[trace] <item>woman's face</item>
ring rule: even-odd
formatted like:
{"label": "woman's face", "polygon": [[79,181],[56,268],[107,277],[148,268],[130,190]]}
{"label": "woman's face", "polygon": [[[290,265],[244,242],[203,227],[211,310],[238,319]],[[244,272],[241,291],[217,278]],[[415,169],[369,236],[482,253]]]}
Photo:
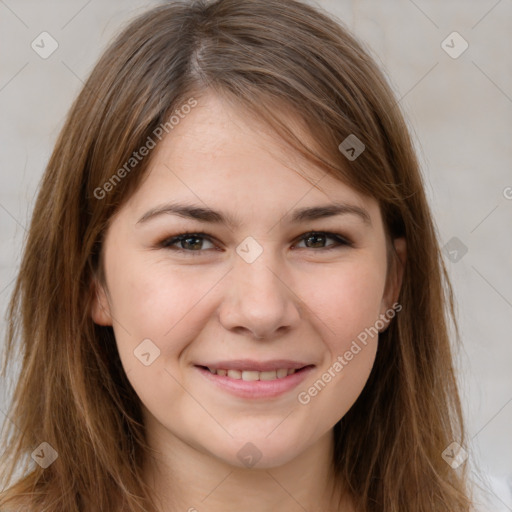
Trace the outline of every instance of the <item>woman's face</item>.
{"label": "woman's face", "polygon": [[[204,96],[156,148],[147,178],[114,218],[103,245],[105,284],[98,286],[92,314],[97,324],[113,325],[119,353],[126,374],[142,403],[147,430],[165,443],[180,442],[235,466],[273,467],[292,460],[326,436],[359,396],[371,371],[377,348],[376,328],[382,331],[400,287],[400,270],[387,282],[387,256],[385,234],[377,202],[290,154],[271,134],[214,95]],[[403,240],[395,246],[403,254]]]}

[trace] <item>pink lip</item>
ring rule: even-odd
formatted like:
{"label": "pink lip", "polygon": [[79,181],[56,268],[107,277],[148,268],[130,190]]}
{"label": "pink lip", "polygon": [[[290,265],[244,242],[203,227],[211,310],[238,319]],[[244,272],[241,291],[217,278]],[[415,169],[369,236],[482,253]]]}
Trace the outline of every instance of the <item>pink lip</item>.
{"label": "pink lip", "polygon": [[[239,397],[252,399],[277,397],[293,389],[299,385],[315,367],[313,365],[309,365],[288,376],[270,381],[246,381],[239,379],[233,379],[229,377],[212,374],[209,370],[199,366],[194,366],[205,378],[222,389],[234,395]],[[275,367],[270,369],[283,368],[287,368],[287,364],[283,366]],[[237,365],[236,369],[243,369]],[[253,366],[247,369],[256,369]],[[226,369],[226,366],[220,368]],[[227,368],[231,370],[236,368]]]}
{"label": "pink lip", "polygon": [[283,359],[264,362],[246,359],[237,359],[239,360],[219,361],[217,362],[201,363],[196,366],[203,366],[216,369],[258,371],[260,372],[276,370],[285,368],[288,369],[295,369],[297,370],[306,366],[310,365],[310,363]]}

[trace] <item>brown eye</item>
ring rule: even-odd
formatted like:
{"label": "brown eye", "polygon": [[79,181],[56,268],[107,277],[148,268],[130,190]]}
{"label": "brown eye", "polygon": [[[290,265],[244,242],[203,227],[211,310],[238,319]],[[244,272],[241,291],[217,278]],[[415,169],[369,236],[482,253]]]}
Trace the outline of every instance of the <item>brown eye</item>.
{"label": "brown eye", "polygon": [[[300,242],[304,242],[306,246],[305,248],[312,249],[318,248],[327,250],[334,249],[341,246],[351,246],[352,244],[347,240],[338,235],[333,233],[321,232],[311,232],[303,236],[300,240]],[[333,244],[326,245],[327,240],[335,240],[335,243]]]}
{"label": "brown eye", "polygon": [[[160,243],[161,247],[181,252],[195,253],[199,253],[203,250],[214,248],[213,244],[207,235],[203,233],[185,233],[167,239]],[[204,248],[204,243],[209,243],[213,246],[211,247]]]}

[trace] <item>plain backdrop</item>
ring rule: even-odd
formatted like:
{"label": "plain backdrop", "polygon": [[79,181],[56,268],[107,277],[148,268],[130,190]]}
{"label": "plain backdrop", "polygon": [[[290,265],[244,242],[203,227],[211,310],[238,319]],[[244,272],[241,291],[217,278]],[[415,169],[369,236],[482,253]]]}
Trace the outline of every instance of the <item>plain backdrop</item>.
{"label": "plain backdrop", "polygon": [[[454,285],[464,346],[458,357],[458,372],[469,432],[468,463],[480,484],[489,484],[487,511],[512,511],[512,337],[510,333],[512,314],[512,63],[510,56],[512,25],[512,2],[508,0],[449,1],[413,0],[321,0],[315,3],[342,21],[366,46],[382,67],[394,89],[413,133],[448,268]],[[20,259],[20,251],[40,179],[68,109],[105,46],[129,19],[158,3],[147,0],[0,0],[0,238],[0,305],[5,310]],[[59,46],[48,58],[42,58],[30,45],[41,41],[41,32],[47,32]],[[4,420],[11,389],[2,381],[0,397],[0,423]],[[54,44],[47,38],[46,51]],[[6,324],[2,319],[2,335]]]}

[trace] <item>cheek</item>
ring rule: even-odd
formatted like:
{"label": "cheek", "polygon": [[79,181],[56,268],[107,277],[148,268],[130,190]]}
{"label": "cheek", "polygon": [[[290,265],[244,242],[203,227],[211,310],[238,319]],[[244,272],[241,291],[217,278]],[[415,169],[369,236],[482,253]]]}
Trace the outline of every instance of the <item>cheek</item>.
{"label": "cheek", "polygon": [[324,338],[333,356],[348,350],[352,340],[366,329],[374,325],[379,316],[385,281],[385,265],[376,263],[370,259],[366,260],[362,258],[345,266],[323,271],[323,275],[313,274],[308,282],[305,294],[309,299],[308,306],[316,313],[316,317],[320,320],[319,327],[323,325],[322,330],[325,334]]}
{"label": "cheek", "polygon": [[201,273],[191,267],[174,268],[144,256],[136,258],[124,258],[122,266],[111,265],[108,271],[114,329],[121,358],[128,366],[133,366],[133,350],[145,339],[150,339],[158,348],[163,359],[178,355],[204,326],[204,306],[207,296],[222,276],[219,272]]}
{"label": "cheek", "polygon": [[[188,412],[181,407],[197,407],[187,400],[183,387],[179,384],[185,380],[183,369],[179,364],[180,358],[192,340],[196,339],[204,327],[206,298],[221,276],[203,273],[201,279],[195,278],[192,269],[179,269],[143,260],[127,262],[122,267],[116,268],[111,267],[109,275],[109,287],[113,304],[114,328],[118,351],[125,373],[143,404],[152,411],[169,410],[169,398],[173,397],[173,411],[180,416]],[[195,416],[201,411],[194,409]]]}
{"label": "cheek", "polygon": [[[365,385],[375,361],[378,343],[378,336],[375,324],[379,317],[381,303],[385,280],[385,266],[373,260],[361,259],[342,268],[330,271],[323,276],[316,275],[316,280],[311,279],[308,283],[311,290],[309,305],[314,312],[317,319],[317,328],[323,333],[322,338],[327,350],[319,374],[301,390],[302,394],[298,398],[299,403],[311,409],[311,415],[322,414],[327,424],[333,424],[343,417],[357,399]],[[319,286],[318,282],[326,282],[329,286]]]}

